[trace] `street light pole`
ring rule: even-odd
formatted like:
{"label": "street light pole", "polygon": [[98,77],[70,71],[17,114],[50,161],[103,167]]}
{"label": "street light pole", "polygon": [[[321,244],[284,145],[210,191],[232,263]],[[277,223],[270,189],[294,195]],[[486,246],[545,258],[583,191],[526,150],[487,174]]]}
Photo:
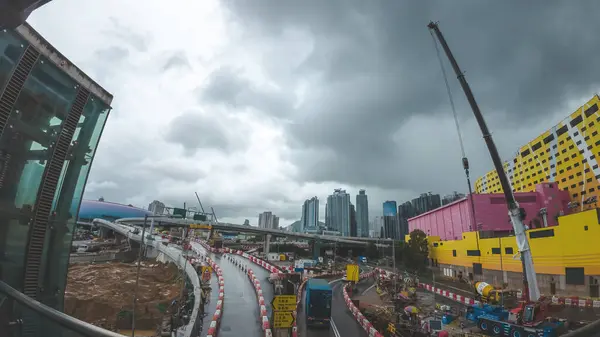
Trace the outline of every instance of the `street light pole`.
{"label": "street light pole", "polygon": [[148,215],[145,215],[144,219],[143,228],[140,246],[140,249],[138,257],[136,275],[136,281],[133,296],[133,301],[132,322],[131,324],[132,328],[131,337],[135,337],[135,316],[137,297],[137,288],[138,290],[140,271],[142,254],[144,247],[145,228],[147,223]]}
{"label": "street light pole", "polygon": [[394,293],[393,297],[395,300],[397,293],[397,278],[398,276],[396,270],[396,263],[395,246],[395,242],[396,241],[392,240],[392,248],[393,270],[393,274],[394,276],[393,281]]}

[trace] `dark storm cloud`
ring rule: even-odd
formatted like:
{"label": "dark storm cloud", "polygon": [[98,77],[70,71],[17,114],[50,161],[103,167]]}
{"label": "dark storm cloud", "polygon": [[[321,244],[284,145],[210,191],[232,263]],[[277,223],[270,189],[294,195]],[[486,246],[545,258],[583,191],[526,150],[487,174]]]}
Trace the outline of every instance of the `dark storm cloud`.
{"label": "dark storm cloud", "polygon": [[179,144],[183,147],[187,155],[192,155],[199,149],[215,149],[227,152],[238,150],[238,143],[234,137],[229,137],[226,132],[225,128],[214,119],[199,113],[187,112],[173,119],[168,126],[165,136],[166,141]]}
{"label": "dark storm cloud", "polygon": [[[600,82],[600,63],[595,59],[600,49],[593,27],[598,7],[596,1],[501,1],[361,1],[357,0],[303,1],[264,0],[258,4],[245,1],[225,0],[232,17],[244,26],[248,35],[277,39],[289,28],[300,29],[309,33],[314,41],[312,53],[296,71],[298,76],[318,75],[319,81],[314,81],[303,106],[296,111],[289,109],[291,145],[301,154],[295,158],[308,158],[313,155],[312,160],[295,160],[302,170],[304,179],[318,181],[335,180],[353,184],[372,183],[379,186],[406,187],[406,180],[415,182],[420,174],[430,174],[443,171],[446,163],[436,161],[436,157],[447,156],[445,139],[425,128],[413,138],[398,142],[398,131],[414,116],[448,116],[449,106],[432,38],[426,26],[430,20],[439,20],[441,28],[459,63],[465,72],[481,108],[488,116],[493,113],[504,116],[504,125],[494,124],[492,130],[505,130],[504,136],[510,136],[508,130],[528,127],[562,108],[567,115],[572,108],[565,105],[568,99],[592,95]],[[442,54],[460,111],[471,114],[446,59]],[[415,150],[435,147],[439,150],[426,157]],[[474,161],[488,157],[486,151],[476,151]],[[445,135],[456,136],[452,125]],[[221,100],[231,100],[231,96],[223,95]],[[546,122],[550,126],[556,121],[550,120]]]}
{"label": "dark storm cloud", "polygon": [[234,109],[254,108],[259,110],[276,116],[284,114],[291,109],[291,104],[292,96],[275,90],[266,90],[257,86],[241,75],[242,69],[224,68],[219,68],[210,74],[206,84],[198,89],[199,98],[202,103],[226,105]]}

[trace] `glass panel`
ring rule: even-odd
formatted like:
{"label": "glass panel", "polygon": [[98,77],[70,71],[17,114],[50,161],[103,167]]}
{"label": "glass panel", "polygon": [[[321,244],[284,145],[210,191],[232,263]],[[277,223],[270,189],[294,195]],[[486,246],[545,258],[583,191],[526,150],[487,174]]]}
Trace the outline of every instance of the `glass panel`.
{"label": "glass panel", "polygon": [[[22,324],[17,324],[9,328],[7,336],[12,337],[41,336],[64,337],[86,337],[86,336],[73,330],[71,330],[44,316],[20,304],[15,304],[13,314],[15,318],[21,319]],[[20,321],[12,320],[18,322]]]}
{"label": "glass panel", "polygon": [[64,118],[67,114],[76,93],[74,81],[44,58],[40,58],[27,79],[11,113],[10,119],[2,137],[0,148],[8,153],[4,161],[5,179],[0,191],[0,250],[4,255],[0,262],[1,277],[12,287],[22,290],[23,269],[30,223],[46,165],[52,154],[50,147],[51,143],[55,142]]}
{"label": "glass panel", "polygon": [[11,31],[4,30],[0,30],[0,93],[4,88],[4,87],[25,49],[26,44],[15,34]]}
{"label": "glass panel", "polygon": [[91,164],[105,123],[109,112],[109,107],[96,98],[91,97],[87,102],[73,138],[71,151],[72,157],[64,163],[61,189],[56,192],[54,207],[56,214],[54,227],[62,230],[55,230],[49,248],[46,286],[50,289],[57,289],[49,294],[41,301],[60,310],[63,306],[64,292],[74,229],[76,224],[77,216]]}

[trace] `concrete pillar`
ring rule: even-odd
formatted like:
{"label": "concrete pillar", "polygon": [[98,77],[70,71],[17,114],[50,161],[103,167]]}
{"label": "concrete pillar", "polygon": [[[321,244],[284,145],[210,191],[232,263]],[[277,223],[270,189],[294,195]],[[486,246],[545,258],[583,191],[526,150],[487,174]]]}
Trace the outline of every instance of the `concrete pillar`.
{"label": "concrete pillar", "polygon": [[314,240],[312,243],[312,247],[313,257],[314,260],[317,260],[320,255],[320,252],[321,244],[318,240]]}
{"label": "concrete pillar", "polygon": [[269,253],[270,251],[270,244],[271,234],[266,234],[265,236],[264,243],[263,252],[265,255]]}

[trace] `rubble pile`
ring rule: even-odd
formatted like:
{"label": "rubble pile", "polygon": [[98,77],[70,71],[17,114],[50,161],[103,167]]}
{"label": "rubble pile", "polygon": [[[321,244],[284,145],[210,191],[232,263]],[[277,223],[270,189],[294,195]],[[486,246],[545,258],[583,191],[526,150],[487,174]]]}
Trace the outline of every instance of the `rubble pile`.
{"label": "rubble pile", "polygon": [[[98,326],[113,330],[117,327],[119,319],[123,320],[133,310],[133,296],[135,287],[137,267],[135,263],[130,264],[124,263],[109,262],[100,264],[72,264],[69,269],[65,300],[64,313]],[[183,283],[181,277],[181,273],[174,264],[163,264],[152,261],[142,262],[137,293],[136,326],[141,329],[153,329],[161,323],[173,300],[179,297]]]}

